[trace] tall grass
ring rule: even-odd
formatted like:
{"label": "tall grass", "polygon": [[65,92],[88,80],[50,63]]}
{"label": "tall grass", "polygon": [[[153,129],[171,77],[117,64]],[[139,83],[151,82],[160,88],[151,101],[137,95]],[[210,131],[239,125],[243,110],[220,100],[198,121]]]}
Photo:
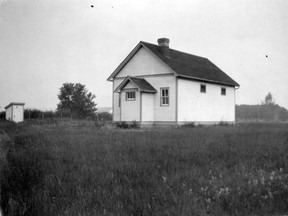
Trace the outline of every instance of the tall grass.
{"label": "tall grass", "polygon": [[1,205],[6,214],[9,210],[9,199],[19,204],[21,210],[26,203],[26,215],[210,215],[267,215],[288,213],[288,126],[284,124],[280,125],[255,124],[226,127],[222,126],[150,130],[143,131],[115,130],[98,129],[92,126],[73,126],[57,124],[57,125],[25,126],[25,130],[20,130],[12,136],[14,144],[7,155],[7,163],[1,173]]}

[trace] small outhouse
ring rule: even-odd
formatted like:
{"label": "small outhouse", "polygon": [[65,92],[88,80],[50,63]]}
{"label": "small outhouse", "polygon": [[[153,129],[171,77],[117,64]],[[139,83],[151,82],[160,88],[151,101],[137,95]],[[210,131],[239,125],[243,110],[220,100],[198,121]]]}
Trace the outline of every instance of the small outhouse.
{"label": "small outhouse", "polygon": [[6,120],[11,121],[18,123],[19,122],[23,122],[24,120],[24,107],[25,103],[13,102],[10,103],[10,104],[5,107],[6,111]]}

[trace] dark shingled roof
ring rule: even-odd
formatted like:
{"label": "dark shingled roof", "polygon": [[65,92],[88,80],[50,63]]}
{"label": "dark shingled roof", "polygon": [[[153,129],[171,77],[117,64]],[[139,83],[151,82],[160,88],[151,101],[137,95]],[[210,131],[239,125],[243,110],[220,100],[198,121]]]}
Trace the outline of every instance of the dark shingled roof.
{"label": "dark shingled roof", "polygon": [[128,81],[130,81],[140,90],[138,91],[147,92],[155,93],[157,92],[155,88],[148,82],[143,78],[138,78],[129,76],[128,75],[118,87],[118,88],[114,90],[117,91],[122,88],[126,85]]}
{"label": "dark shingled roof", "polygon": [[205,81],[234,86],[239,86],[239,84],[231,78],[215,65],[209,59],[186,53],[171,49],[169,49],[169,58],[165,57],[162,51],[160,46],[141,41],[140,43],[147,48],[165,63],[175,72],[180,76],[192,78]]}
{"label": "dark shingled roof", "polygon": [[144,91],[157,92],[153,86],[143,78],[129,77],[136,86],[142,91]]}

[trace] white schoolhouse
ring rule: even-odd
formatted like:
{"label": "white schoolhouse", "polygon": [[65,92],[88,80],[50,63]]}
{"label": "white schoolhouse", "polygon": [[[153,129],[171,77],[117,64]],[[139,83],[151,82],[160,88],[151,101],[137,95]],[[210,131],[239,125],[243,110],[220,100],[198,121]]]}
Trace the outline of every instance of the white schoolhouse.
{"label": "white schoolhouse", "polygon": [[126,122],[137,121],[142,125],[147,124],[183,124],[193,122],[197,124],[212,124],[222,122],[235,123],[235,91],[240,85],[236,82],[210,61],[209,59],[171,49],[169,47],[169,39],[165,38],[160,38],[157,45],[141,41],[131,52],[108,78],[107,80],[113,82],[113,122],[126,121]]}

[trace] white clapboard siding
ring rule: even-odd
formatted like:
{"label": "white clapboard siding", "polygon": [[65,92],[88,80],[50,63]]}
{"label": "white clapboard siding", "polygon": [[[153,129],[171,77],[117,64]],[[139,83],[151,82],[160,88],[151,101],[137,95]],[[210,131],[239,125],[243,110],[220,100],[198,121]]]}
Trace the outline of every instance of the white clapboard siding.
{"label": "white clapboard siding", "polygon": [[[202,83],[197,81],[178,79],[178,121],[212,122],[227,121],[235,121],[235,104],[234,97],[235,91],[234,87],[221,86],[216,84]],[[206,93],[200,93],[200,84],[206,85]],[[221,95],[221,87],[226,88],[226,95]]]}

